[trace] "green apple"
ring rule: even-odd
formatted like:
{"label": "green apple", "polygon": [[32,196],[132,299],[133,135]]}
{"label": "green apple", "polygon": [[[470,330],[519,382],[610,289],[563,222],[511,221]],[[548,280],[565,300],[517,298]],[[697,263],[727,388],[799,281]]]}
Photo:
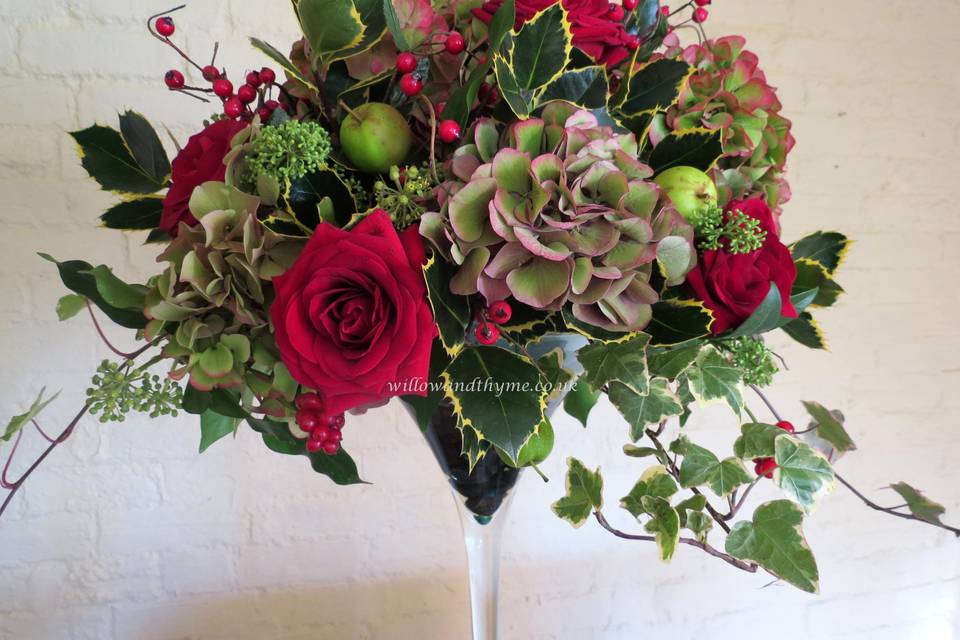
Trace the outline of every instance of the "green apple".
{"label": "green apple", "polygon": [[386,173],[393,165],[398,165],[406,158],[412,143],[412,134],[405,118],[392,106],[381,103],[366,103],[351,111],[342,122],[339,133],[341,146],[346,156],[358,170],[368,173]]}
{"label": "green apple", "polygon": [[694,167],[686,166],[677,166],[668,169],[656,176],[654,180],[661,188],[682,216],[690,223],[696,224],[705,208],[717,205],[718,194],[716,186],[710,176]]}

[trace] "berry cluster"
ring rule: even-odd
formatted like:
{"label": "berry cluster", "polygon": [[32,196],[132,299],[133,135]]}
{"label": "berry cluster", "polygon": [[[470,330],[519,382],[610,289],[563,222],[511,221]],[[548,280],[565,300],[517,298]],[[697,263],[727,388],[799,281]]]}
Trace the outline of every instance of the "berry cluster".
{"label": "berry cluster", "polygon": [[[709,17],[709,12],[705,7],[712,4],[712,0],[689,0],[683,6],[673,11],[666,5],[660,7],[660,12],[666,19],[689,7],[695,7],[689,19],[676,25],[671,25],[668,30],[672,32],[676,26],[681,26],[691,21],[698,25],[702,25]],[[624,2],[625,7],[628,2]]]}
{"label": "berry cluster", "polygon": [[[774,458],[768,457],[754,459],[755,468],[754,469],[757,476],[769,478],[773,478],[773,472],[778,466]],[[783,420],[776,423],[777,427],[791,434],[795,432],[795,427],[791,422]]]}
{"label": "berry cluster", "polygon": [[317,393],[301,393],[296,397],[295,402],[297,409],[295,419],[300,429],[310,434],[305,448],[311,453],[321,451],[328,455],[334,455],[339,451],[342,439],[342,429],[345,423],[344,413],[334,414],[325,411],[323,399]]}
{"label": "berry cluster", "polygon": [[487,346],[495,344],[499,340],[501,333],[498,325],[503,325],[511,319],[512,315],[512,307],[505,301],[497,301],[485,308],[479,316],[474,331],[475,338],[481,344]]}

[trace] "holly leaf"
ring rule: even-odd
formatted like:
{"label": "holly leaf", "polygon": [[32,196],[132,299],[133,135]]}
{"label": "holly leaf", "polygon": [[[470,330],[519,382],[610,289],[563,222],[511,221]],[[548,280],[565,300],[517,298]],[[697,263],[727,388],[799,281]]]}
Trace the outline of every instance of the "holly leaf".
{"label": "holly leaf", "polygon": [[358,45],[363,40],[364,28],[360,13],[352,0],[292,0],[302,30],[314,54],[322,60],[329,62],[335,58],[337,53],[347,50]]}
{"label": "holly leaf", "polygon": [[60,298],[56,306],[56,311],[60,321],[64,321],[73,317],[83,310],[86,305],[86,297],[75,294],[69,294]]}
{"label": "holly leaf", "polygon": [[666,110],[671,105],[675,103],[694,68],[682,61],[663,58],[634,69],[622,82],[616,94],[610,98],[609,106],[612,116],[619,118],[624,117],[633,118],[641,114]]}
{"label": "holly leaf", "polygon": [[564,496],[552,504],[552,510],[560,518],[566,520],[576,528],[581,526],[590,516],[593,511],[602,509],[603,503],[602,494],[603,482],[599,466],[596,471],[590,471],[577,459],[571,457],[567,459],[568,467],[565,484],[566,492]]}
{"label": "holly leaf", "polygon": [[682,451],[683,459],[680,469],[679,479],[682,487],[689,488],[707,484],[715,494],[722,497],[728,495],[738,486],[750,482],[751,478],[740,461],[735,458],[727,458],[721,461],[715,454],[704,448],[689,442],[685,442]]}
{"label": "holly leaf", "polygon": [[713,314],[700,301],[680,299],[665,299],[652,305],[652,318],[645,330],[651,337],[650,346],[668,346],[682,343],[709,335],[711,326],[714,320]]}
{"label": "holly leaf", "polygon": [[48,399],[44,399],[45,388],[42,388],[36,399],[24,413],[14,416],[10,419],[2,435],[0,435],[0,440],[5,441],[9,441],[15,435],[29,422],[35,418],[51,403],[59,396],[59,391]]}
{"label": "holly leaf", "polygon": [[833,275],[837,268],[842,264],[851,241],[843,234],[831,231],[818,231],[793,243],[790,247],[794,259],[805,258],[818,263],[826,270],[829,275]]}
{"label": "holly leaf", "polygon": [[829,307],[833,305],[844,291],[840,285],[835,282],[825,267],[818,262],[807,258],[800,258],[795,260],[797,275],[792,288],[792,294],[803,293],[816,288],[817,294],[809,306],[813,307]]}
{"label": "holly leaf", "polygon": [[121,230],[150,230],[155,228],[159,225],[163,209],[163,198],[150,196],[126,201],[116,204],[100,216],[101,223],[107,228]]}
{"label": "holly leaf", "polygon": [[238,418],[221,415],[211,410],[207,410],[202,413],[200,417],[201,431],[201,439],[199,447],[199,453],[203,453],[210,446],[217,441],[230,434],[234,433],[240,421]]}
{"label": "holly leaf", "polygon": [[646,357],[646,348],[650,338],[645,334],[639,334],[626,342],[614,343],[593,343],[581,348],[578,353],[578,358],[585,370],[582,378],[595,390],[599,390],[611,382],[619,382],[638,394],[645,395],[649,387]]}
{"label": "holly leaf", "polygon": [[94,125],[86,129],[70,132],[79,147],[82,165],[92,179],[98,182],[103,190],[121,193],[152,194],[166,186],[165,180],[153,175],[153,169],[144,169],[133,156],[121,133],[111,128],[100,125]]}
{"label": "holly leaf", "polygon": [[346,485],[363,483],[358,474],[356,464],[342,447],[336,455],[328,455],[322,452],[308,452],[306,448],[307,438],[301,439],[292,434],[287,424],[267,419],[260,420],[249,416],[246,421],[254,430],[261,434],[264,442],[272,451],[287,455],[302,455],[308,458],[314,471],[328,477],[335,483],[339,485]]}
{"label": "holly leaf", "polygon": [[602,108],[606,102],[608,88],[606,70],[603,65],[595,65],[567,71],[563,73],[544,88],[539,96],[539,102],[543,103],[553,100],[561,100],[570,103],[587,110]]}
{"label": "holly leaf", "polygon": [[824,456],[806,444],[788,436],[780,436],[775,439],[775,460],[778,466],[774,473],[775,480],[785,494],[803,506],[806,511],[810,511],[820,496],[833,489],[835,478],[831,465]]}
{"label": "holly leaf", "polygon": [[814,593],[819,592],[819,576],[815,560],[802,532],[803,511],[796,505],[786,500],[778,500],[762,504],[755,511],[751,522],[739,522],[728,535],[725,545],[726,552],[739,559],[756,563],[777,577],[807,592]]}
{"label": "holly leaf", "polygon": [[465,344],[465,332],[470,319],[469,303],[467,298],[450,292],[450,281],[453,275],[451,266],[434,253],[423,267],[424,274],[428,289],[428,296],[443,346],[448,354],[457,355]]}
{"label": "holly leaf", "polygon": [[838,452],[845,452],[855,450],[856,446],[843,426],[842,418],[838,418],[835,412],[831,412],[818,403],[810,401],[803,401],[804,406],[813,420],[809,426],[815,430],[817,436],[830,443]]}
{"label": "holly leaf", "polygon": [[734,454],[741,459],[751,459],[761,457],[773,457],[775,453],[775,442],[778,436],[784,435],[785,431],[773,425],[758,423],[746,423],[741,426],[741,436],[734,442]]}
{"label": "holly leaf", "polygon": [[[460,352],[442,374],[446,387],[445,391],[464,427],[474,427],[482,438],[498,448],[515,467],[521,449],[545,418],[546,393],[542,388],[540,373],[535,364],[524,356],[498,347],[469,347]],[[488,388],[487,382],[504,383],[503,388]],[[532,388],[541,390],[531,393]]]}
{"label": "holly leaf", "polygon": [[[315,93],[319,93],[315,84],[303,74],[289,58],[274,47],[268,43],[260,39],[251,37],[250,41],[253,47],[254,47],[263,53],[286,72],[289,77],[294,79],[302,84]],[[390,4],[390,0],[383,0],[386,4]]]}
{"label": "holly leaf", "polygon": [[630,428],[630,437],[635,442],[642,438],[647,427],[671,416],[679,415],[683,408],[679,398],[673,392],[670,388],[667,380],[663,378],[655,378],[650,381],[648,392],[642,396],[622,383],[614,382],[609,385],[608,395],[612,403],[626,420]]}
{"label": "holly leaf", "polygon": [[154,183],[163,185],[167,183],[171,168],[169,160],[157,133],[145,118],[139,113],[129,110],[119,116],[119,122],[121,135],[126,146],[130,151],[138,167],[152,179]]}
{"label": "holly leaf", "polygon": [[511,71],[517,82],[520,91],[533,91],[550,83],[560,75],[568,64],[572,48],[572,38],[571,25],[566,11],[560,3],[555,3],[524,22],[519,31],[514,31],[509,59]]}
{"label": "holly leaf", "polygon": [[786,324],[782,328],[785,333],[798,342],[805,346],[815,349],[827,349],[826,341],[818,325],[809,312],[801,312],[797,318]]}
{"label": "holly leaf", "polygon": [[674,166],[690,166],[705,172],[709,172],[723,154],[721,129],[711,130],[697,128],[669,133],[653,148],[648,163],[658,174]]}
{"label": "holly leaf", "polygon": [[941,505],[931,500],[925,496],[919,491],[907,483],[899,482],[889,486],[902,497],[913,515],[930,524],[939,525],[943,524],[940,518],[945,512],[945,508]]}
{"label": "holly leaf", "polygon": [[690,389],[697,401],[703,404],[720,401],[724,402],[729,405],[736,415],[740,415],[743,403],[740,389],[741,375],[739,369],[732,364],[712,345],[706,345],[700,351],[693,365],[684,374],[690,383]]}

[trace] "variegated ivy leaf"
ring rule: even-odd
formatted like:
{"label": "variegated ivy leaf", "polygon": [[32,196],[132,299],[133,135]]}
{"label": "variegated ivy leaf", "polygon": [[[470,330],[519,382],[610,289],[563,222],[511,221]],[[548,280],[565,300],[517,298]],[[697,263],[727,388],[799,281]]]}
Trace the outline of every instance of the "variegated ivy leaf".
{"label": "variegated ivy leaf", "polygon": [[803,506],[808,513],[820,497],[831,490],[835,483],[835,478],[831,465],[824,456],[807,445],[790,436],[782,435],[775,439],[775,460],[778,466],[774,473],[775,480],[783,492]]}
{"label": "variegated ivy leaf", "polygon": [[626,342],[618,343],[594,343],[581,348],[578,353],[578,357],[585,370],[582,378],[595,390],[599,390],[611,382],[619,382],[638,394],[646,394],[649,387],[646,356],[646,347],[649,342],[649,336],[641,333]]}
{"label": "variegated ivy leaf", "polygon": [[27,411],[11,418],[3,432],[0,436],[0,440],[4,441],[8,441],[16,435],[26,424],[32,420],[59,396],[59,392],[55,393],[51,398],[44,399],[45,388],[43,388]]}
{"label": "variegated ivy leaf", "polygon": [[575,527],[580,527],[590,516],[594,510],[600,510],[603,505],[602,493],[603,483],[600,468],[595,471],[590,471],[578,460],[572,457],[567,459],[568,469],[565,484],[567,493],[552,505],[553,512],[560,518],[568,521]]}
{"label": "variegated ivy leaf", "polygon": [[741,375],[739,369],[731,363],[712,345],[706,345],[700,351],[694,363],[684,374],[690,383],[690,389],[693,395],[699,403],[703,404],[720,401],[727,403],[738,417],[741,412],[743,403],[741,391]]}
{"label": "variegated ivy leaf", "polygon": [[654,378],[650,383],[648,391],[645,395],[638,394],[628,387],[619,382],[610,383],[608,390],[608,397],[628,423],[632,440],[636,442],[642,438],[647,427],[671,416],[679,415],[683,409],[679,399],[670,388],[666,378]]}
{"label": "variegated ivy leaf", "polygon": [[600,396],[600,392],[592,390],[588,384],[581,379],[575,385],[572,390],[569,391],[564,399],[564,409],[567,414],[575,418],[586,428],[590,412],[596,404]]}
{"label": "variegated ivy leaf", "polygon": [[683,487],[688,488],[703,485],[708,485],[714,493],[720,496],[729,495],[736,487],[750,482],[751,478],[739,460],[735,458],[727,458],[721,461],[716,455],[706,449],[685,440],[680,448],[683,459],[680,469],[679,479]]}
{"label": "variegated ivy leaf", "polygon": [[699,352],[700,345],[694,344],[672,348],[661,348],[649,350],[647,356],[648,367],[651,375],[664,377],[670,380],[674,380],[688,368],[695,360]]}
{"label": "variegated ivy leaf", "polygon": [[816,562],[802,532],[803,511],[796,505],[786,500],[778,500],[762,504],[754,512],[752,522],[745,521],[737,523],[726,539],[725,550],[736,558],[755,562],[774,575],[807,592],[817,593],[819,589],[819,577]]}
{"label": "variegated ivy leaf", "polygon": [[810,401],[804,401],[803,404],[813,420],[810,425],[818,437],[830,443],[836,451],[843,453],[849,451],[855,450],[856,446],[843,426],[843,418],[841,413],[828,411],[823,405]]}
{"label": "variegated ivy leaf", "polygon": [[925,496],[919,491],[907,483],[899,482],[890,486],[895,491],[903,498],[912,514],[924,521],[936,525],[942,525],[940,517],[945,512],[945,508],[941,505],[931,500]]}
{"label": "variegated ivy leaf", "polygon": [[677,512],[665,498],[652,496],[644,496],[641,501],[645,511],[652,519],[649,524],[655,526],[655,536],[661,560],[668,561],[672,558],[679,540],[680,520]]}
{"label": "variegated ivy leaf", "polygon": [[620,499],[620,506],[638,518],[647,511],[642,501],[643,497],[671,498],[678,490],[677,484],[661,464],[647,469],[628,494]]}
{"label": "variegated ivy leaf", "polygon": [[741,436],[734,442],[734,454],[741,459],[751,459],[759,457],[772,457],[775,453],[774,443],[777,437],[785,434],[784,430],[772,425],[760,423],[746,423],[741,426]]}

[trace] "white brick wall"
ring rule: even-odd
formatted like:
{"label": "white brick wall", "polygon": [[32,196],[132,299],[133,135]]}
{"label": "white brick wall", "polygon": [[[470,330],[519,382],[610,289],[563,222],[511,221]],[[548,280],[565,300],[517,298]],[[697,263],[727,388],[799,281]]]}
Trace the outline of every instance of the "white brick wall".
{"label": "white brick wall", "polygon": [[[347,441],[371,485],[339,489],[309,471],[304,460],[272,455],[249,430],[197,457],[198,425],[190,418],[102,425],[88,419],[26,487],[0,525],[0,639],[46,639],[463,638],[469,632],[464,560],[454,508],[430,455],[406,417],[395,408],[349,422]],[[838,308],[820,315],[833,353],[811,353],[784,341],[777,344],[791,365],[772,395],[796,421],[802,421],[799,399],[816,399],[844,410],[861,451],[842,463],[844,473],[872,495],[891,479],[912,481],[946,504],[960,522],[960,433],[954,411],[960,411],[956,279],[960,274],[960,223],[954,190],[960,155],[960,81],[956,69],[960,7],[956,1],[719,0],[712,6],[711,33],[743,32],[757,52],[795,123],[799,142],[791,162],[794,197],[783,218],[788,239],[818,228],[840,228],[857,239],[841,278],[849,293]],[[612,505],[636,477],[638,464],[617,454],[626,430],[607,404],[585,432],[567,417],[556,420],[560,453],[545,465],[551,484],[524,478],[506,532],[501,630],[506,638],[719,638],[760,634],[783,638],[938,640],[960,637],[960,542],[943,532],[873,514],[844,492],[831,496],[810,521],[806,533],[820,560],[824,593],[815,598],[743,573],[687,548],[668,567],[656,561],[653,548],[619,541],[589,525],[576,532],[550,514],[548,504],[560,494],[565,452],[604,467]],[[141,30],[142,19],[162,5],[124,0],[0,0],[0,296],[0,414],[12,415],[44,384],[65,391],[46,419],[52,427],[72,413],[98,359],[107,355],[82,317],[60,326],[52,309],[63,288],[35,250],[115,265],[121,275],[141,279],[152,272],[153,255],[140,249],[141,238],[96,229],[96,216],[110,200],[85,178],[64,130],[112,119],[124,107],[134,107],[184,137],[204,116],[203,105],[165,91],[161,74],[179,61]],[[179,32],[203,59],[213,38],[221,39],[221,59],[236,70],[262,62],[242,37],[256,33],[284,47],[295,32],[287,7],[237,0],[204,0],[178,15]],[[710,409],[690,429],[702,442],[729,442],[735,425],[722,410]],[[36,452],[42,444],[32,437],[22,453]],[[122,345],[129,336],[111,330]]]}

